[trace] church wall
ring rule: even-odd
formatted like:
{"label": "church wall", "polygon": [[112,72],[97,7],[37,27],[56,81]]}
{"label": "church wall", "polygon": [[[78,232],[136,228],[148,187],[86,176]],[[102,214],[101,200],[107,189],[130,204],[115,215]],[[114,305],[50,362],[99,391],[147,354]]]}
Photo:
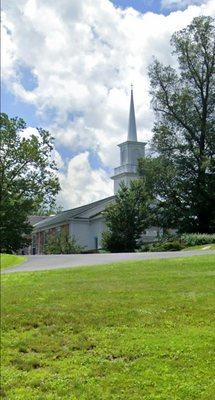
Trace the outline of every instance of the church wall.
{"label": "church wall", "polygon": [[76,220],[78,221],[73,221],[70,223],[69,230],[70,236],[74,236],[78,244],[84,247],[85,250],[88,250],[92,248],[91,238],[89,228],[89,222],[87,221],[80,221]]}
{"label": "church wall", "polygon": [[44,254],[44,247],[45,245],[52,236],[63,234],[68,234],[69,232],[69,225],[70,224],[66,223],[62,225],[59,225],[36,232],[33,232],[32,237],[32,242],[30,247],[29,248],[28,253],[31,254]]}
{"label": "church wall", "polygon": [[[70,224],[66,224],[59,226],[53,227],[43,231],[35,232],[33,235],[32,245],[28,252],[31,254],[44,254],[44,245],[49,237],[53,235],[59,234],[59,229],[61,233],[65,232],[65,233],[69,232],[70,236],[74,236],[78,244],[80,244],[84,249],[86,251],[94,250],[102,248],[102,234],[105,230],[106,226],[104,218],[100,215],[96,216],[89,220],[84,220],[82,221],[78,220],[70,222]],[[163,235],[163,229],[156,226],[152,226],[145,231],[142,235],[142,239],[145,243],[149,242],[153,242]]]}
{"label": "church wall", "polygon": [[102,234],[106,228],[106,225],[103,217],[99,217],[99,218],[94,220],[90,222],[90,234],[93,241],[93,248],[95,248],[97,247],[98,249],[102,247],[102,243],[101,245],[102,239]]}
{"label": "church wall", "polygon": [[72,221],[70,224],[70,235],[75,237],[77,243],[84,247],[84,250],[94,250],[101,247],[102,234],[105,229],[105,225],[104,218],[100,217],[98,217],[93,220],[89,221]]}
{"label": "church wall", "polygon": [[65,224],[61,226],[61,232],[66,235],[70,234],[69,233],[69,224]]}

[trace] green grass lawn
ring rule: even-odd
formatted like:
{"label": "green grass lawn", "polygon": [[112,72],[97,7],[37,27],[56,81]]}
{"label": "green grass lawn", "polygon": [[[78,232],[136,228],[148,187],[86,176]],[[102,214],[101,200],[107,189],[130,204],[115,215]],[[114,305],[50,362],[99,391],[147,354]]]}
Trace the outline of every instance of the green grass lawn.
{"label": "green grass lawn", "polygon": [[0,265],[1,269],[3,269],[16,266],[22,263],[28,259],[24,256],[20,256],[11,254],[0,254]]}
{"label": "green grass lawn", "polygon": [[188,250],[215,250],[215,244],[203,244],[205,245],[200,245],[188,247],[184,249],[185,251]]}
{"label": "green grass lawn", "polygon": [[215,256],[206,256],[178,259],[142,261],[94,267],[31,273],[20,273],[3,276],[3,303],[2,307],[3,323],[3,382],[2,398],[13,400],[55,400],[59,399],[72,400],[191,400],[212,400],[215,396],[214,372],[215,368],[214,351],[215,330],[214,311],[215,296],[214,291]]}

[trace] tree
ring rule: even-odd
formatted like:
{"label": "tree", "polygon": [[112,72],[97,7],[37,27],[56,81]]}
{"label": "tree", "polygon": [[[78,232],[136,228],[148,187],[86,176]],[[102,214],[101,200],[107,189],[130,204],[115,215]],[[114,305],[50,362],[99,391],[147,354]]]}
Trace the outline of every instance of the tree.
{"label": "tree", "polygon": [[58,179],[56,175],[56,165],[52,158],[53,140],[49,132],[37,127],[37,135],[32,135],[28,138],[23,137],[23,132],[26,127],[25,123],[22,119],[16,118],[10,119],[5,113],[0,114],[1,130],[1,135],[0,186],[1,216],[1,251],[11,252],[19,249],[28,243],[28,236],[31,231],[31,227],[28,222],[28,218],[31,214],[35,214],[41,207],[46,210],[55,205],[55,196],[60,189]]}
{"label": "tree", "polygon": [[173,35],[171,41],[173,52],[178,58],[177,70],[169,66],[165,66],[155,59],[148,70],[151,82],[151,88],[152,102],[156,117],[154,129],[153,145],[157,159],[145,160],[140,161],[140,173],[145,176],[149,173],[154,193],[159,201],[157,205],[157,214],[166,226],[178,227],[182,231],[211,232],[215,229],[215,118],[214,110],[215,102],[215,37],[214,20],[210,17],[201,16],[194,19],[190,25]]}
{"label": "tree", "polygon": [[149,225],[150,205],[150,200],[145,190],[144,183],[137,180],[131,182],[130,188],[127,188],[123,182],[116,196],[115,202],[107,207],[104,213],[106,224],[108,229],[103,233],[103,247],[112,252],[125,252],[123,251],[133,252],[137,247],[141,235]]}

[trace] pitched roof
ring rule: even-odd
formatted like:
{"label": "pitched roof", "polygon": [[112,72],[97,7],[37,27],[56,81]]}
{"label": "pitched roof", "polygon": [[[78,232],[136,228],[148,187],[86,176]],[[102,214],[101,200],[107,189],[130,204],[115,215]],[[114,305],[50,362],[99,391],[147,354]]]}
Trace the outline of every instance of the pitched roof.
{"label": "pitched roof", "polygon": [[41,222],[43,220],[47,219],[47,216],[31,215],[28,218],[28,223],[29,221],[30,225],[34,226],[37,223]]}
{"label": "pitched roof", "polygon": [[[66,223],[74,219],[89,218],[97,214],[103,210],[107,204],[112,202],[114,200],[115,196],[111,196],[109,197],[101,200],[85,205],[75,208],[64,211],[54,216],[51,216],[42,221],[39,222],[34,225],[34,229],[35,231],[44,229],[61,224]],[[84,214],[83,216],[81,215]]]}

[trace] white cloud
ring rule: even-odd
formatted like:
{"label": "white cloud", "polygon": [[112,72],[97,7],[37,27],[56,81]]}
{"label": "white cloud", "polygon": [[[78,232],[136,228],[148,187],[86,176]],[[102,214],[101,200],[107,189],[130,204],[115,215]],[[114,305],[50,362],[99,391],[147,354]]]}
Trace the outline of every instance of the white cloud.
{"label": "white cloud", "polygon": [[[152,13],[141,14],[130,7],[125,10],[118,9],[108,0],[18,0],[7,0],[4,6],[5,10],[4,29],[5,41],[3,63],[5,81],[11,91],[24,101],[35,105],[40,115],[45,117],[48,112],[52,116],[48,128],[56,138],[56,145],[76,153],[80,152],[80,157],[92,150],[97,151],[102,163],[98,171],[93,170],[88,162],[83,165],[88,175],[91,170],[90,180],[92,186],[87,191],[79,189],[80,182],[78,173],[74,174],[73,181],[78,180],[77,187],[73,186],[71,197],[68,190],[64,188],[64,205],[71,198],[74,206],[76,201],[87,202],[94,198],[94,179],[97,171],[99,180],[102,173],[106,176],[105,168],[117,166],[119,154],[116,144],[126,139],[128,116],[130,82],[134,84],[135,103],[139,140],[150,139],[153,122],[153,114],[150,108],[149,85],[147,67],[154,55],[165,63],[175,64],[175,60],[172,56],[169,41],[173,32],[186,26],[196,16],[201,14],[215,15],[215,4],[213,0],[198,6],[191,6],[183,11],[172,12],[168,16]],[[27,90],[19,78],[19,67],[25,65],[37,79],[38,85],[31,91]],[[105,195],[105,189],[98,190],[98,185],[95,193]],[[162,0],[170,5],[175,0]],[[77,197],[73,192],[75,188],[78,192]],[[64,178],[68,179],[69,169]]]}
{"label": "white cloud", "polygon": [[183,9],[191,5],[200,5],[207,2],[203,0],[162,0],[161,5],[164,8],[170,9],[172,8]]}
{"label": "white cloud", "polygon": [[39,137],[39,133],[37,129],[33,127],[27,127],[27,128],[20,132],[20,135],[21,139],[26,138],[24,139],[28,139],[33,135]]}
{"label": "white cloud", "polygon": [[89,153],[86,151],[74,157],[69,161],[67,170],[65,174],[61,173],[59,174],[59,178],[62,190],[58,197],[58,202],[66,208],[68,208],[86,204],[87,202],[91,202],[113,195],[113,183],[103,169],[100,168],[96,170],[93,170],[90,165],[89,158]]}
{"label": "white cloud", "polygon": [[56,164],[58,169],[61,170],[62,170],[65,164],[59,152],[55,149],[53,151],[53,158]]}
{"label": "white cloud", "polygon": [[2,43],[5,43],[2,47],[2,55],[1,53],[2,61],[2,74],[5,80],[8,81],[13,78],[16,77],[16,70],[15,72],[17,58],[16,53],[17,51],[15,42],[14,42],[11,34],[10,33],[13,29],[13,25],[9,20],[4,12],[2,14],[2,19],[3,21],[1,27],[1,33]]}

